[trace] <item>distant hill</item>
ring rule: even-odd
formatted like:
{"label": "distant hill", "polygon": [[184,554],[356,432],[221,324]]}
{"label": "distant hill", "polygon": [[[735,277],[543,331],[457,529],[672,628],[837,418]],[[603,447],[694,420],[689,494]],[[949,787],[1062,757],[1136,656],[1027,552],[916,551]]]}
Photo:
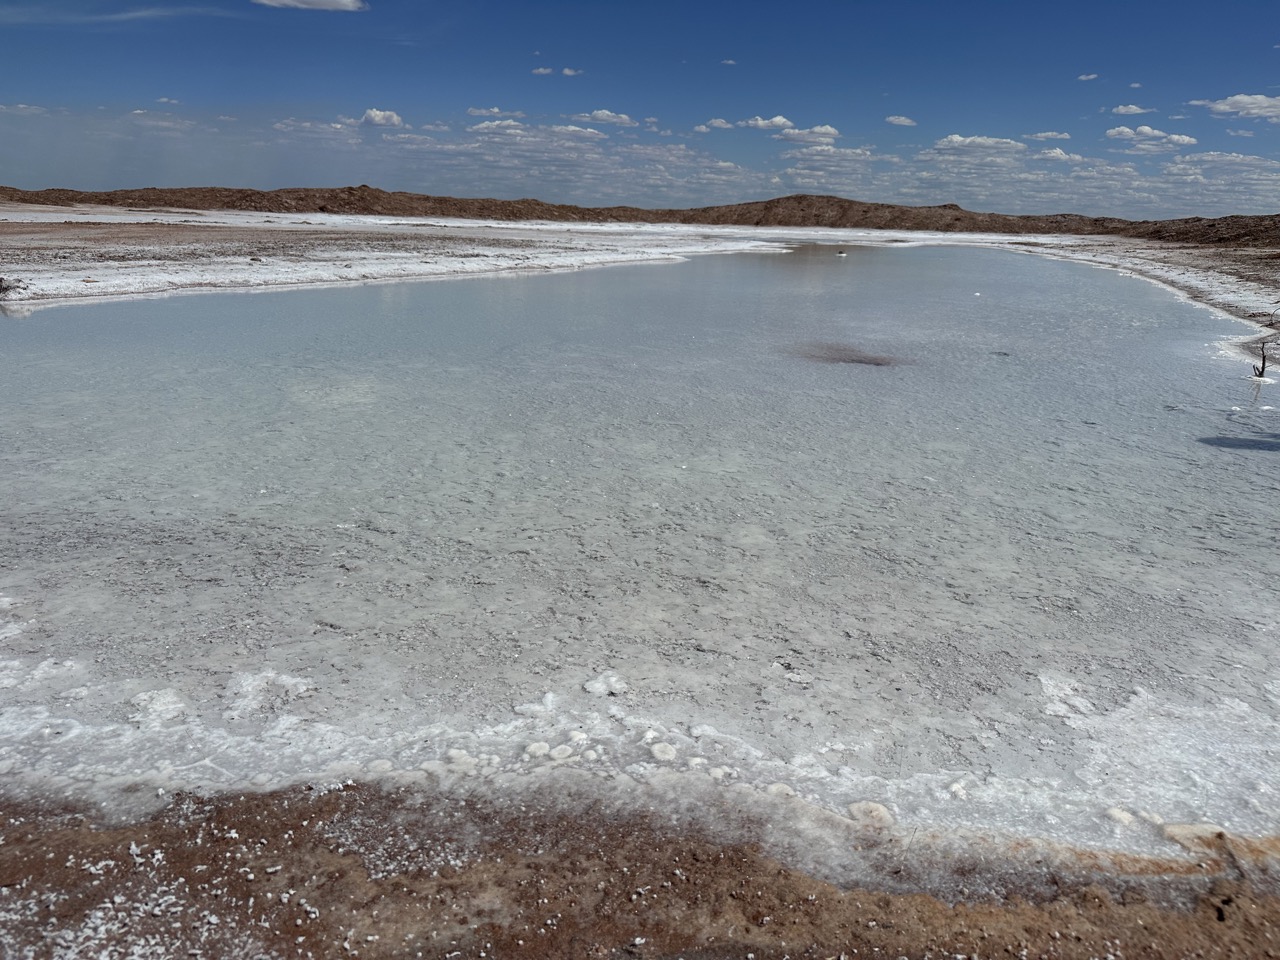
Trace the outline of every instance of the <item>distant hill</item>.
{"label": "distant hill", "polygon": [[1148,221],[1134,221],[1067,214],[1017,216],[967,211],[954,204],[918,207],[861,202],[832,196],[796,195],[764,201],[689,209],[650,210],[631,206],[596,208],[551,204],[536,200],[464,199],[385,191],[365,185],[339,188],[290,188],[268,191],[219,187],[163,188],[93,192],[58,189],[26,191],[0,186],[0,201],[52,205],[97,204],[135,209],[174,208],[209,210],[240,210],[281,213],[333,213],[396,216],[453,217],[490,220],[540,220],[566,222],[630,222],[752,226],[829,227],[1019,234],[1113,235],[1178,242],[1244,247],[1280,247],[1280,214]]}

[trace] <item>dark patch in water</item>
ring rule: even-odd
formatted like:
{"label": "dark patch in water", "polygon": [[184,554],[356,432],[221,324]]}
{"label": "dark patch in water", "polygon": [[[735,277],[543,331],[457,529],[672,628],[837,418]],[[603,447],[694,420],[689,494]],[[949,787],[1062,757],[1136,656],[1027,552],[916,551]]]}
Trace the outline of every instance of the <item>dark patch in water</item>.
{"label": "dark patch in water", "polygon": [[1280,434],[1263,434],[1257,437],[1240,437],[1218,436],[1199,438],[1199,442],[1207,445],[1226,449],[1247,450],[1269,452],[1280,452]]}
{"label": "dark patch in water", "polygon": [[856,364],[876,366],[889,366],[909,362],[893,357],[868,353],[852,345],[833,342],[809,342],[791,347],[787,352],[792,355],[815,362],[837,364]]}

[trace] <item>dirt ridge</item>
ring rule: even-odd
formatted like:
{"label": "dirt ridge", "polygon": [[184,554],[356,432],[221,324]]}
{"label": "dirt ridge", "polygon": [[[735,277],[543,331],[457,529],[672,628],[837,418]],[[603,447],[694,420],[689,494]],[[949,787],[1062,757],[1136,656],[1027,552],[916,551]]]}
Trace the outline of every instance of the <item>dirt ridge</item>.
{"label": "dirt ridge", "polygon": [[1280,214],[1141,221],[1073,214],[1019,215],[969,211],[955,204],[918,207],[857,201],[834,196],[798,194],[760,201],[685,209],[648,209],[631,206],[585,207],[549,203],[535,199],[510,200],[445,197],[383,190],[362,185],[336,188],[286,188],[267,191],[230,187],[146,188],[95,192],[58,188],[29,191],[0,185],[0,201],[61,206],[92,204],[134,209],[167,208],[269,212],[439,217],[511,221],[680,223],[725,226],[823,227],[1026,234],[1108,235],[1218,246],[1280,247]]}

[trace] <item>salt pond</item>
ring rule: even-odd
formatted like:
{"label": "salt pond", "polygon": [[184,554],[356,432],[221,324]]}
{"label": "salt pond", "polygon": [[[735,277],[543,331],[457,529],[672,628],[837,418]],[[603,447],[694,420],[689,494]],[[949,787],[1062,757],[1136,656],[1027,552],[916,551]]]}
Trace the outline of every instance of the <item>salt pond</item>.
{"label": "salt pond", "polygon": [[[91,797],[121,811],[179,786],[212,789],[447,769],[496,782],[552,767],[592,770],[617,782],[747,784],[843,813],[850,803],[882,803],[903,827],[974,828],[1145,853],[1165,848],[1157,823],[1209,821],[1244,834],[1276,833],[1280,687],[1276,666],[1280,555],[1275,546],[1280,430],[1274,392],[1227,343],[1250,330],[1131,277],[994,249],[806,247],[789,254],[746,254],[556,275],[59,307],[0,327],[4,420],[0,589],[0,768],[9,789]],[[897,361],[883,365],[821,361],[832,343]]]}

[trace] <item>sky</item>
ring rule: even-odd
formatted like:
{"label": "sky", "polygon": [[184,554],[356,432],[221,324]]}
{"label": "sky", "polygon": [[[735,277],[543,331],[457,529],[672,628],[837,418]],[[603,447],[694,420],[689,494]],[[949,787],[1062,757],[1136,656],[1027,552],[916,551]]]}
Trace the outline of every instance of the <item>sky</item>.
{"label": "sky", "polygon": [[792,0],[645,0],[0,0],[0,184],[27,189],[213,185],[258,188],[363,185],[437,195],[536,199],[592,206],[689,207],[808,193],[913,205],[956,203],[969,209],[1016,213],[1078,213],[1138,219],[1280,212],[1280,4],[1272,0],[1075,0]]}

